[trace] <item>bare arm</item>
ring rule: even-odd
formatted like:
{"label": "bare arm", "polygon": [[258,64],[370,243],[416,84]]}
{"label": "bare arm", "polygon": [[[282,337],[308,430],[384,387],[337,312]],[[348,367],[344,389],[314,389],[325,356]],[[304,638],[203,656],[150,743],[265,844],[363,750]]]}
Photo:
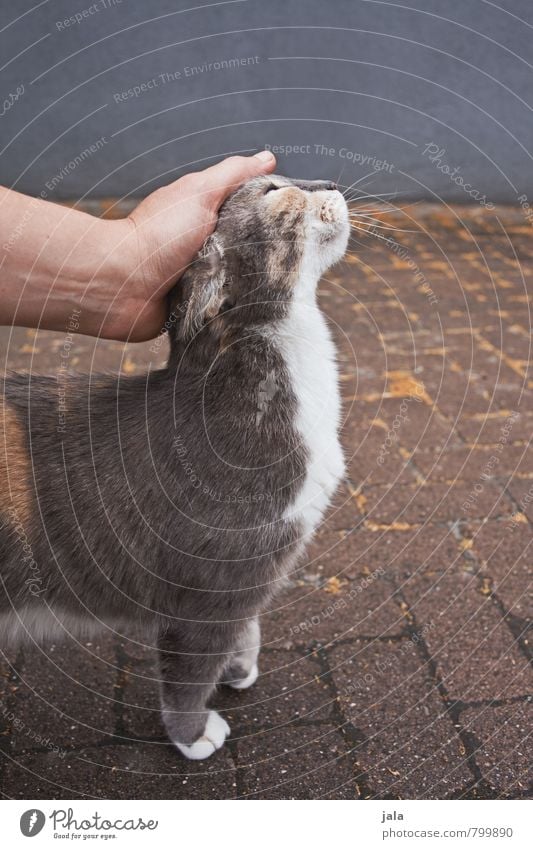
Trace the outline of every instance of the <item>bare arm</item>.
{"label": "bare arm", "polygon": [[251,177],[273,171],[276,161],[270,153],[251,157],[232,157],[204,171],[188,175],[152,193],[124,220],[108,221],[0,187],[0,324],[65,330],[73,308],[81,310],[79,332],[118,340],[143,341],[158,334],[166,318],[166,295],[214,228],[219,207],[236,186]]}

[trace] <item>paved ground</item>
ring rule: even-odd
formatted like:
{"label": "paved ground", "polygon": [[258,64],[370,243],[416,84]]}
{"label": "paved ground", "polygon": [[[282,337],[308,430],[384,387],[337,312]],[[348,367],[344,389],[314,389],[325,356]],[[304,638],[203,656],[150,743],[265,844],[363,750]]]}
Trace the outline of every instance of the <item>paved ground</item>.
{"label": "paved ground", "polygon": [[[212,760],[195,764],[182,760],[166,741],[158,714],[154,656],[131,643],[110,640],[21,652],[4,666],[1,720],[1,786],[8,797],[283,798],[533,798],[531,724],[533,711],[531,554],[533,511],[533,467],[530,440],[533,429],[533,377],[528,373],[533,265],[532,228],[520,211],[416,206],[382,219],[379,234],[395,242],[362,235],[352,255],[322,285],[322,302],[335,327],[340,354],[346,420],[343,439],[349,459],[348,477],[295,582],[263,620],[262,675],[251,692],[216,695],[215,702],[233,726],[230,744]],[[55,369],[65,337],[22,331],[3,335],[9,366]],[[79,369],[102,366],[138,371],[148,359],[147,346],[124,346],[79,338],[70,359]]]}

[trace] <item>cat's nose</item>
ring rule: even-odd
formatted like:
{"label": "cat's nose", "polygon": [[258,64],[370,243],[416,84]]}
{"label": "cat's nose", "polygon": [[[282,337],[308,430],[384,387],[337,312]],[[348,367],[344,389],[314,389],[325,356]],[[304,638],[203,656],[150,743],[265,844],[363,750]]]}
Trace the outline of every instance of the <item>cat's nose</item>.
{"label": "cat's nose", "polygon": [[335,182],[322,180],[294,180],[294,185],[303,190],[308,191],[313,191],[336,190],[337,186]]}

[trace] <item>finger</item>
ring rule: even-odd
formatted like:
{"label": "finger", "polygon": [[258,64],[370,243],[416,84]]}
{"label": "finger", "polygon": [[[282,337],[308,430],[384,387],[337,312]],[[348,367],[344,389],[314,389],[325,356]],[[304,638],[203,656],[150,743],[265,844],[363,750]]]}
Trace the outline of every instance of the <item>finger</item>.
{"label": "finger", "polygon": [[259,153],[249,157],[236,156],[228,158],[202,172],[204,180],[205,190],[209,194],[209,198],[217,207],[241,184],[247,180],[260,175],[271,173],[276,168],[276,160],[273,154],[268,151],[260,151]]}

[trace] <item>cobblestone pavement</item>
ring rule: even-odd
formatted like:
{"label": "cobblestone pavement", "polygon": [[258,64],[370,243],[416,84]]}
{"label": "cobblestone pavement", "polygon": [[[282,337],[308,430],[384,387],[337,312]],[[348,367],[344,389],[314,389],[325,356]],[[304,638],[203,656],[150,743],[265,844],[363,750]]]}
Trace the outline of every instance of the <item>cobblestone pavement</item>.
{"label": "cobblestone pavement", "polygon": [[[294,582],[263,618],[262,675],[250,692],[218,692],[213,701],[233,727],[230,743],[209,762],[184,761],[167,742],[159,717],[154,653],[131,641],[108,638],[21,651],[4,664],[1,697],[1,787],[8,798],[131,797],[150,798],[532,798],[533,603],[530,574],[533,509],[533,467],[530,443],[533,421],[529,315],[533,277],[532,226],[519,210],[411,206],[380,221],[373,235],[356,234],[351,255],[321,285],[322,306],[330,318],[339,348],[345,415],[343,439],[348,459],[347,477]],[[139,371],[153,358],[148,345],[122,345],[79,337],[72,344],[70,363],[76,368]],[[55,371],[65,335],[3,330],[8,366]]]}

